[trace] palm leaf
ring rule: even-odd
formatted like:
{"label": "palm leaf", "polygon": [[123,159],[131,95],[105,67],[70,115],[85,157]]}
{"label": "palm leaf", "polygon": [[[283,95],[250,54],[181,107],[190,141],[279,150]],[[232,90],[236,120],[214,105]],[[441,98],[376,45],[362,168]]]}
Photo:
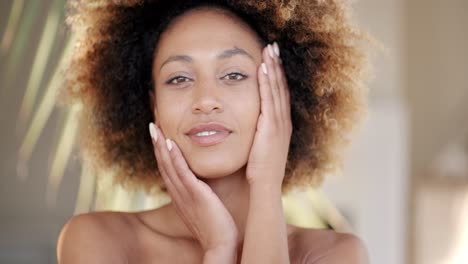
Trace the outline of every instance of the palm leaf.
{"label": "palm leaf", "polygon": [[4,32],[0,45],[0,49],[2,53],[2,54],[6,54],[9,49],[10,49],[12,42],[13,38],[15,35],[21,15],[21,11],[23,10],[24,4],[24,0],[17,0],[12,3],[12,4],[11,8],[7,22],[6,29]]}
{"label": "palm leaf", "polygon": [[44,26],[36,53],[24,96],[20,109],[19,120],[19,125],[22,126],[27,122],[32,111],[33,106],[35,102],[40,85],[45,74],[47,63],[52,51],[53,45],[57,38],[57,34],[61,20],[61,11],[63,7],[63,0],[55,0],[49,10],[46,22]]}
{"label": "palm leaf", "polygon": [[[9,16],[13,22],[9,23],[10,28],[6,28],[4,36],[6,49],[8,55],[6,61],[6,68],[3,73],[2,78],[3,83],[1,92],[3,97],[6,94],[6,89],[11,88],[11,84],[18,71],[17,69],[19,64],[24,58],[26,51],[27,44],[29,43],[35,23],[39,14],[37,11],[39,6],[40,1],[30,1],[28,5],[25,6],[24,14],[21,18],[18,30],[14,35],[10,37],[9,34],[13,34],[16,25],[13,21],[17,19],[16,17],[18,12],[17,10],[23,5],[18,3],[16,8],[14,3],[12,10],[16,13]],[[12,41],[11,45],[7,44]]]}

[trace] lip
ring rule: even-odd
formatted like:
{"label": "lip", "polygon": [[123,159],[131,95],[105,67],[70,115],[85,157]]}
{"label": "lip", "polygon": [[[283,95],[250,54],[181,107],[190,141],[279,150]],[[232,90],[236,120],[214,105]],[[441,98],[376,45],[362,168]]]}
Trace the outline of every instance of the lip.
{"label": "lip", "polygon": [[197,125],[190,129],[186,134],[190,136],[200,132],[207,131],[211,131],[226,132],[231,133],[232,131],[224,126],[218,123],[210,122],[212,123],[205,123]]}
{"label": "lip", "polygon": [[[209,146],[217,144],[222,142],[233,132],[227,128],[223,125],[218,123],[205,123],[197,125],[191,129],[186,133],[192,141],[194,143],[201,146]],[[219,132],[213,135],[207,136],[196,136],[196,134],[205,131],[214,131]]]}

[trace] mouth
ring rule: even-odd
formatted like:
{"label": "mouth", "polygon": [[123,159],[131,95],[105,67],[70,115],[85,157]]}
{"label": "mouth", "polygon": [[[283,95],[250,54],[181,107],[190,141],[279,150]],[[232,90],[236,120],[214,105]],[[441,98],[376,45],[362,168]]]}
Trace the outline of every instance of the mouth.
{"label": "mouth", "polygon": [[204,123],[193,127],[190,131],[186,133],[194,144],[205,147],[213,145],[218,144],[226,140],[226,139],[233,131],[218,123]]}

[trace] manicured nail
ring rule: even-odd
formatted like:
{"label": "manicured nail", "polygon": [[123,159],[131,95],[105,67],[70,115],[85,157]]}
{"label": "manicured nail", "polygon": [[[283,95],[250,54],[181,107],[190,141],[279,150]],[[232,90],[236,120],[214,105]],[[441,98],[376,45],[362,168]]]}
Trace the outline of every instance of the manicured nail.
{"label": "manicured nail", "polygon": [[157,140],[157,132],[155,127],[153,123],[151,122],[150,121],[149,128],[150,134],[154,141],[156,142]]}
{"label": "manicured nail", "polygon": [[172,149],[172,143],[170,139],[166,139],[166,142],[168,150],[171,151]]}
{"label": "manicured nail", "polygon": [[278,45],[277,42],[274,42],[273,46],[274,50],[275,53],[278,58],[280,55],[280,50]]}
{"label": "manicured nail", "polygon": [[269,55],[272,59],[274,57],[274,53],[273,48],[269,43],[267,47]]}
{"label": "manicured nail", "polygon": [[267,75],[267,68],[265,63],[262,63],[261,65],[263,73],[266,75]]}

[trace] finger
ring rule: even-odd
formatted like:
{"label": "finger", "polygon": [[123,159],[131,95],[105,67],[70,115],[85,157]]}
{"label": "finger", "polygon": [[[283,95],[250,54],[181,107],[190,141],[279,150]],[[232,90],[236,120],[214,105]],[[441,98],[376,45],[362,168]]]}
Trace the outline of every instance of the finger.
{"label": "finger", "polygon": [[166,173],[167,178],[168,178],[174,187],[173,195],[175,195],[177,199],[182,199],[182,201],[188,201],[190,198],[188,193],[186,189],[181,182],[176,172],[172,163],[171,156],[170,158],[168,147],[164,136],[161,130],[156,127],[157,135],[158,135],[158,139],[156,143],[158,155],[158,161],[160,165]]}
{"label": "finger", "polygon": [[204,193],[206,187],[207,187],[205,183],[196,178],[196,177],[191,170],[188,165],[181,151],[176,142],[172,141],[172,148],[169,152],[172,160],[172,163],[179,178],[182,183],[187,190],[192,196],[192,200],[196,198],[196,193]]}
{"label": "finger", "polygon": [[159,152],[157,148],[158,134],[158,133],[155,126],[151,121],[149,124],[149,130],[153,146],[153,152],[155,156],[158,165],[158,169],[167,187],[171,186],[172,188],[173,184],[167,179],[167,175],[165,170],[161,163],[160,158]]}
{"label": "finger", "polygon": [[274,60],[273,60],[275,56],[273,47],[269,44],[268,44],[263,53],[264,60],[267,66],[268,76],[271,91],[273,99],[273,107],[275,115],[275,119],[277,120],[282,117],[281,116],[281,111],[279,102],[280,98],[279,89],[277,81],[277,77],[276,73]]}
{"label": "finger", "polygon": [[274,112],[273,106],[273,97],[269,83],[268,76],[267,67],[265,63],[262,63],[262,64],[259,68],[257,73],[258,77],[260,95],[261,111],[261,115],[268,118],[272,117]]}
{"label": "finger", "polygon": [[[163,180],[165,184],[170,196],[174,199],[178,199],[179,195],[178,195],[174,185],[167,173],[162,163],[162,162],[158,148],[157,142],[158,140],[158,133],[153,123],[150,123],[149,127],[153,145],[153,151],[157,161],[158,165],[158,169]],[[161,140],[160,138],[159,136],[159,140]]]}
{"label": "finger", "polygon": [[290,106],[288,101],[289,99],[289,90],[286,79],[282,64],[280,61],[280,49],[278,43],[274,42],[273,46],[274,52],[274,66],[278,85],[279,89],[280,105],[282,116],[282,120],[286,122],[290,119]]}
{"label": "finger", "polygon": [[[177,207],[178,204],[182,202],[181,198],[179,194],[165,169],[162,165],[160,154],[157,147],[156,142],[153,137],[152,141],[153,143],[153,151],[155,155],[158,165],[158,169],[166,187],[169,195],[174,203],[173,204]],[[156,131],[155,134],[157,133]]]}

